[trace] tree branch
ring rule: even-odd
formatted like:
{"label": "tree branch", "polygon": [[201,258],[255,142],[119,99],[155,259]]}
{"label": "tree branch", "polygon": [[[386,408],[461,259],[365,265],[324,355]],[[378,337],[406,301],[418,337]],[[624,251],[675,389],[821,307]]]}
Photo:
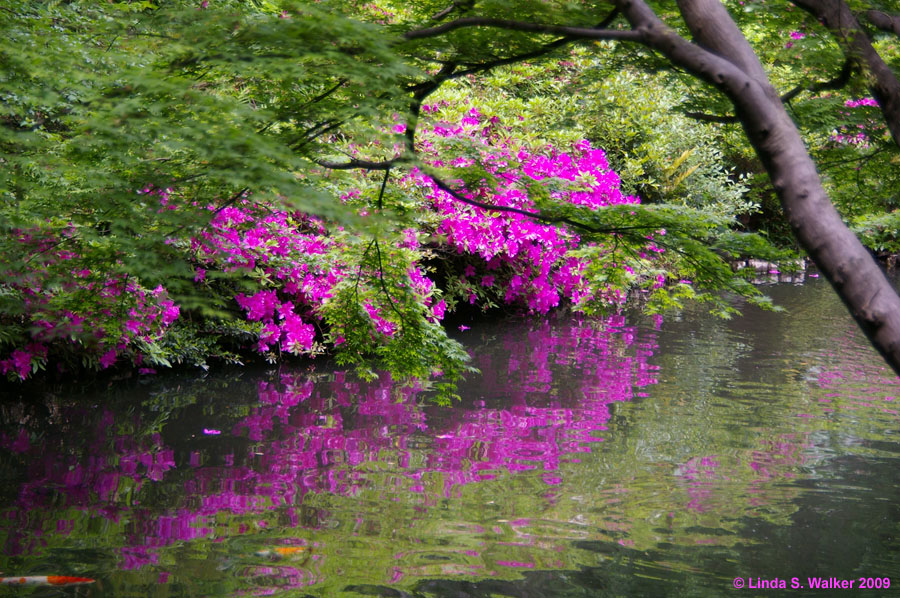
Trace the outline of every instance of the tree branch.
{"label": "tree branch", "polygon": [[[855,63],[852,59],[847,58],[840,73],[834,78],[830,80],[817,82],[806,85],[799,85],[786,93],[780,96],[782,103],[787,103],[804,91],[808,91],[814,93],[819,91],[840,89],[846,86],[849,82],[854,69]],[[695,112],[685,112],[684,114],[690,118],[707,122],[730,123],[735,123],[739,122],[738,117],[731,115],[718,115]]]}
{"label": "tree branch", "polygon": [[385,172],[380,189],[376,205],[378,210],[383,210],[383,199],[388,181],[390,176],[390,167]]}
{"label": "tree branch", "polygon": [[[618,5],[646,45],[664,55],[668,60],[721,90],[731,101],[747,135],[768,173],[790,224],[799,241],[842,299],[859,326],[895,372],[900,373],[900,298],[865,248],[844,223],[826,194],[813,162],[796,127],[767,79],[760,80],[755,74],[762,70],[759,64],[747,66],[749,44],[721,3],[704,0],[679,0],[679,8],[691,4],[693,9],[703,5],[706,10],[685,10],[681,15],[697,21],[688,24],[699,44],[691,44],[663,23],[643,0],[617,0]],[[797,5],[829,0],[793,0]]]}
{"label": "tree branch", "polygon": [[376,237],[374,244],[378,261],[378,266],[379,270],[377,278],[381,288],[385,295],[386,295],[388,304],[397,315],[400,320],[400,324],[402,328],[406,327],[407,323],[406,319],[395,304],[395,301],[388,288],[384,280],[384,267],[379,244]]}
{"label": "tree branch", "polygon": [[452,13],[455,10],[459,9],[460,14],[470,10],[474,4],[474,0],[454,0],[449,6],[435,14],[431,18],[431,20],[438,21],[442,20]]}
{"label": "tree branch", "polygon": [[647,225],[639,225],[623,227],[594,227],[567,217],[550,217],[543,215],[539,212],[533,212],[509,206],[499,206],[483,202],[467,197],[453,188],[439,177],[431,173],[426,173],[436,186],[456,200],[462,203],[490,211],[518,214],[543,223],[552,225],[561,224],[567,224],[578,230],[596,234],[624,234],[630,231],[640,231],[655,230],[659,228],[659,224]]}
{"label": "tree branch", "polygon": [[336,91],[341,87],[348,81],[346,78],[341,78],[335,85],[316,96],[307,102],[303,107],[307,107],[317,103],[323,100]]}
{"label": "tree branch", "polygon": [[900,36],[900,16],[887,13],[877,10],[869,10],[863,13],[868,21],[878,29]]}
{"label": "tree branch", "polygon": [[574,38],[604,40],[640,41],[640,36],[636,31],[630,30],[600,29],[585,27],[577,27],[547,24],[543,24],[485,17],[463,17],[434,27],[409,31],[402,36],[407,40],[414,40],[435,37],[454,30],[469,27],[487,27],[542,34],[554,34]]}
{"label": "tree branch", "polygon": [[808,91],[813,93],[825,90],[836,90],[845,87],[849,82],[854,71],[855,63],[853,59],[848,57],[845,61],[839,74],[831,80],[818,82],[805,86],[800,85],[785,94],[781,96],[781,102],[786,103],[804,91]]}
{"label": "tree branch", "polygon": [[722,57],[735,66],[747,76],[759,82],[764,92],[770,93],[774,100],[777,95],[769,83],[767,75],[753,49],[719,0],[676,0],[679,10],[693,38],[693,42],[717,56]]}
{"label": "tree branch", "polygon": [[[556,49],[577,41],[571,37],[564,37],[548,43],[535,50],[483,63],[467,65],[468,69],[454,73],[452,78],[457,78],[473,74],[487,71],[497,67],[520,62],[544,56]],[[597,29],[604,29],[610,25],[619,14],[618,9],[614,8],[604,21],[597,25]]]}
{"label": "tree branch", "polygon": [[431,81],[414,91],[407,118],[405,136],[407,153],[411,155],[415,155],[415,136],[422,104],[427,97],[441,86],[445,82],[450,79],[456,68],[457,64],[452,62],[442,66],[440,70]]}
{"label": "tree branch", "polygon": [[572,43],[573,39],[564,37],[548,43],[533,51],[520,54],[483,63],[473,64],[468,69],[455,72],[452,78],[458,78],[469,75],[488,71],[497,67],[516,63],[546,55],[556,49]]}
{"label": "tree branch", "polygon": [[687,111],[689,112],[683,112],[684,115],[695,120],[718,123],[729,124],[739,123],[739,119],[733,115],[720,115]]}
{"label": "tree branch", "polygon": [[409,161],[409,156],[414,156],[416,152],[415,147],[415,135],[422,104],[425,98],[439,88],[444,82],[450,78],[457,65],[451,62],[444,65],[434,78],[411,88],[413,95],[406,122],[405,141],[406,153],[388,160],[378,162],[353,158],[345,162],[335,162],[323,160],[312,160],[318,165],[326,168],[338,170],[364,169],[365,170],[388,171],[393,167],[403,162]]}
{"label": "tree branch", "polygon": [[334,162],[322,160],[313,160],[314,163],[322,167],[335,170],[344,170],[359,169],[375,171],[387,171],[402,161],[402,155],[388,160],[378,162],[353,158],[346,162]]}

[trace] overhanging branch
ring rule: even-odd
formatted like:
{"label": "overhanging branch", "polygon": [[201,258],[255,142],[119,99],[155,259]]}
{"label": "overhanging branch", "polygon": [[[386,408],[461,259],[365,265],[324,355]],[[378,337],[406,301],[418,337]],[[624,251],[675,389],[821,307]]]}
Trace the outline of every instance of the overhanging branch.
{"label": "overhanging branch", "polygon": [[602,29],[587,27],[578,27],[535,23],[504,19],[484,17],[464,17],[433,27],[409,31],[402,36],[407,40],[414,40],[435,37],[457,29],[472,27],[486,27],[533,33],[559,35],[572,38],[604,40],[640,41],[641,35],[635,30]]}
{"label": "overhanging branch", "polygon": [[863,13],[868,21],[874,26],[879,29],[896,35],[900,35],[900,16],[891,14],[877,10],[869,10]]}
{"label": "overhanging branch", "polygon": [[[487,71],[497,67],[520,62],[544,56],[559,48],[560,48],[579,40],[571,37],[563,37],[552,42],[547,43],[532,51],[481,63],[475,64],[467,64],[468,68],[462,71],[458,71],[453,74],[452,78],[457,78],[468,75]],[[616,18],[619,14],[618,9],[613,9],[611,12],[596,28],[602,30],[609,26]]]}
{"label": "overhanging branch", "polygon": [[815,93],[819,91],[840,89],[846,86],[849,82],[853,73],[855,65],[855,61],[848,57],[845,61],[839,74],[831,80],[818,82],[805,86],[800,85],[781,96],[782,103],[786,103],[804,91]]}
{"label": "overhanging branch", "polygon": [[869,90],[878,102],[894,142],[900,147],[900,81],[872,44],[868,34],[844,0],[791,0],[794,4],[808,12],[828,28],[836,40],[843,48],[848,58],[858,62],[867,69],[869,77]]}
{"label": "overhanging branch", "polygon": [[595,234],[623,234],[634,231],[640,231],[655,230],[659,228],[659,224],[616,227],[594,227],[567,217],[551,217],[543,215],[539,212],[533,212],[509,206],[499,206],[483,202],[467,197],[453,188],[439,177],[431,173],[427,173],[437,187],[459,202],[490,211],[517,214],[549,225],[566,224],[578,230]]}
{"label": "overhanging branch", "polygon": [[[721,3],[713,0],[678,0],[679,8],[704,6],[704,11],[682,11],[693,34],[701,43],[690,43],[662,22],[644,0],[616,0],[632,27],[644,34],[644,43],[661,53],[672,63],[682,67],[725,93],[731,101],[747,135],[768,173],[790,224],[800,242],[837,292],[864,333],[896,373],[900,374],[900,298],[860,241],[846,226],[827,196],[804,142],[765,75],[746,39]],[[830,0],[792,0],[799,6],[815,9],[819,3],[834,5]],[[735,57],[757,60],[748,69]]]}
{"label": "overhanging branch", "polygon": [[[848,57],[845,61],[841,71],[836,77],[830,80],[817,82],[806,85],[799,85],[779,97],[783,103],[788,103],[802,92],[807,91],[814,93],[819,91],[840,89],[846,86],[849,82],[853,73],[855,65],[855,61]],[[684,112],[685,116],[693,119],[707,122],[728,123],[738,123],[739,121],[737,117],[733,115],[719,115],[696,112]]]}

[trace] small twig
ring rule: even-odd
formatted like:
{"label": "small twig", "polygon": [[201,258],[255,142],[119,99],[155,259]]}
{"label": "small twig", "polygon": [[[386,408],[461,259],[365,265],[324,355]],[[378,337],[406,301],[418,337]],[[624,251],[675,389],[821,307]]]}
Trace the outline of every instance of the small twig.
{"label": "small twig", "polygon": [[291,149],[297,149],[307,144],[312,140],[343,124],[346,122],[338,119],[329,119],[315,124],[303,131],[300,136],[301,138],[294,143],[291,147]]}
{"label": "small twig", "polygon": [[878,154],[889,149],[885,146],[883,146],[878,148],[869,154],[862,156],[844,159],[829,161],[831,162],[817,163],[818,168],[821,170],[825,170],[833,166],[855,162],[866,162]]}
{"label": "small twig", "polygon": [[437,13],[431,16],[430,19],[436,21],[440,21],[451,13],[457,6],[457,2],[454,1],[448,6]]}
{"label": "small twig", "polygon": [[692,119],[707,122],[713,122],[727,124],[738,122],[738,118],[733,115],[719,115],[695,112],[685,112],[682,114]]}
{"label": "small twig", "polygon": [[31,254],[22,262],[26,265],[30,263],[32,259],[38,256],[43,255],[58,247],[64,243],[68,241],[72,240],[73,237],[63,237],[63,238],[53,243],[47,247],[39,251],[35,252]]}
{"label": "small twig", "polygon": [[388,171],[400,161],[402,157],[399,156],[389,160],[378,162],[357,159],[353,158],[346,162],[335,162],[320,160],[313,160],[314,163],[325,168],[337,170],[364,169],[365,170]]}
{"label": "small twig", "polygon": [[377,208],[379,211],[383,209],[383,198],[388,180],[390,175],[390,168],[387,168],[385,172],[381,186],[377,201]]}
{"label": "small twig", "polygon": [[359,297],[358,290],[362,272],[364,262],[367,255],[372,246],[377,242],[374,238],[367,246],[362,255],[356,277],[354,288],[354,297],[357,304],[359,303]]}
{"label": "small twig", "polygon": [[347,83],[347,79],[342,78],[332,87],[318,95],[306,103],[304,107],[307,107],[317,103],[323,100],[336,91],[346,83]]}
{"label": "small twig", "polygon": [[388,300],[389,305],[396,314],[400,320],[401,327],[406,327],[407,323],[406,319],[396,306],[393,298],[388,289],[384,280],[384,270],[380,248],[380,244],[376,241],[374,241],[379,268],[378,278],[380,285]]}
{"label": "small twig", "polygon": [[[223,210],[234,203],[249,191],[249,187],[244,187],[227,200],[226,202],[214,210],[210,218],[210,222]],[[163,237],[168,238],[180,232],[190,225],[190,223],[185,223],[174,229]]]}

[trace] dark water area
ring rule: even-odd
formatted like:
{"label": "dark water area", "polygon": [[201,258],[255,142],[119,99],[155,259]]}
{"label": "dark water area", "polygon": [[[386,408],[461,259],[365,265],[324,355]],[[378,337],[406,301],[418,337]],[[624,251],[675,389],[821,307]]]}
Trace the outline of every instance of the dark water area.
{"label": "dark water area", "polygon": [[[695,307],[663,319],[638,315],[599,322],[567,317],[494,321],[459,333],[481,372],[461,386],[462,401],[448,409],[430,404],[424,392],[383,379],[368,384],[325,364],[150,378],[89,394],[58,393],[0,402],[0,570],[4,576],[68,575],[95,578],[95,584],[69,587],[0,586],[0,596],[209,596],[560,597],[617,596],[900,595],[900,383],[866,342],[824,281],[774,286],[766,289],[787,311],[775,314],[746,307],[745,316],[724,322]],[[831,579],[853,581],[852,589],[830,589]]]}

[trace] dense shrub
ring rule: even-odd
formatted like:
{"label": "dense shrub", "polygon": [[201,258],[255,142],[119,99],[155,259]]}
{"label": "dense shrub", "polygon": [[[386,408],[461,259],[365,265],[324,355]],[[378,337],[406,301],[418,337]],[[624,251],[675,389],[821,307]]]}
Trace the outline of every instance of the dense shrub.
{"label": "dense shrub", "polygon": [[[640,203],[636,197],[624,195],[602,152],[583,139],[567,148],[532,148],[514,136],[515,130],[473,108],[457,121],[444,120],[440,105],[428,105],[429,122],[419,131],[423,165],[398,177],[396,192],[416,207],[412,225],[365,234],[271,204],[255,202],[246,194],[219,208],[198,206],[169,190],[143,189],[164,211],[211,211],[209,225],[196,236],[170,239],[170,245],[194,263],[197,289],[223,306],[223,317],[203,317],[179,310],[162,287],[145,290],[136,279],[80,265],[76,251],[53,251],[54,239],[37,231],[22,234],[21,243],[43,259],[25,278],[6,284],[6,291],[24,298],[24,309],[13,324],[20,334],[6,340],[12,347],[0,364],[9,379],[24,379],[53,361],[57,367],[72,368],[80,356],[84,367],[102,370],[125,361],[145,369],[185,362],[204,366],[209,357],[235,361],[252,352],[274,361],[283,353],[311,357],[331,349],[341,361],[361,363],[366,356],[401,376],[429,377],[437,372],[450,382],[464,371],[465,354],[438,323],[460,301],[486,308],[504,303],[542,314],[566,302],[578,308],[621,306],[630,287],[639,284],[660,285],[663,279],[641,275],[661,249],[646,238],[640,252],[628,257],[593,243],[581,248],[578,235],[565,227],[541,222],[521,212],[537,212],[532,196],[592,208]],[[366,177],[342,194],[343,202],[382,227],[378,206],[362,192]],[[457,183],[468,180],[459,193],[488,205],[518,209],[519,213],[493,211],[463,203],[438,187],[427,171]],[[441,161],[449,145],[467,145],[469,157],[457,157],[448,165]],[[72,275],[68,283],[47,286],[47,269]],[[425,262],[447,282],[445,290],[436,288]],[[604,276],[589,276],[603,264]]]}

